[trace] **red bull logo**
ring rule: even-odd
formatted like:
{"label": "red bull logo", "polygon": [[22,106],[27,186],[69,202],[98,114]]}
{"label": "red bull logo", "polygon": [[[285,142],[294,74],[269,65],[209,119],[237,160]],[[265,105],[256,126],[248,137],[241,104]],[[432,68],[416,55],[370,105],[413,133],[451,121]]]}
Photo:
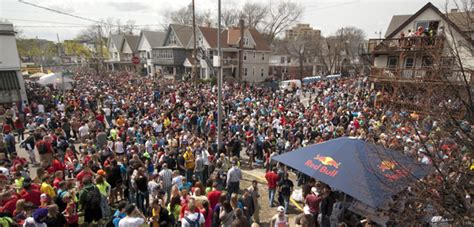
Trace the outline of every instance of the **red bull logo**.
{"label": "red bull logo", "polygon": [[326,156],[320,156],[319,154],[313,159],[320,161],[323,165],[330,166],[331,166],[337,169],[338,168],[339,168],[340,163],[336,162],[332,157]]}
{"label": "red bull logo", "polygon": [[379,169],[382,173],[384,177],[390,181],[396,181],[400,179],[401,178],[408,176],[409,172],[407,170],[401,169],[400,169],[395,161],[386,160],[382,160],[378,166]]}
{"label": "red bull logo", "polygon": [[[338,173],[338,170],[341,164],[341,163],[336,161],[336,160],[329,156],[324,156],[318,155],[311,160],[307,160],[305,163],[305,166],[309,167],[322,173],[326,175],[331,177],[335,177]],[[315,163],[315,162],[312,160],[317,160],[319,163]]]}
{"label": "red bull logo", "polygon": [[396,163],[393,161],[389,161],[385,160],[383,161],[379,164],[378,168],[383,172],[390,170],[395,170],[396,166]]}

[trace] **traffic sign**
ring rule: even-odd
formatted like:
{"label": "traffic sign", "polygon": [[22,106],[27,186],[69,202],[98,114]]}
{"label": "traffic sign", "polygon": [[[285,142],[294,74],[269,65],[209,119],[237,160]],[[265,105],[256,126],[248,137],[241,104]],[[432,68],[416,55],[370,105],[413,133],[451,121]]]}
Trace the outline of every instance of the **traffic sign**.
{"label": "traffic sign", "polygon": [[132,63],[136,65],[138,65],[140,62],[140,58],[136,56],[132,57]]}

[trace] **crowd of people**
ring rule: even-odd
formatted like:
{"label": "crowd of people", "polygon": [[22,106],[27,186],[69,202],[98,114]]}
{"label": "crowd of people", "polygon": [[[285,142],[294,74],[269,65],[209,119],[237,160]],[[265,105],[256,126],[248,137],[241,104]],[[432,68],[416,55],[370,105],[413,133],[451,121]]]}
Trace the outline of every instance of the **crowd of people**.
{"label": "crowd of people", "polygon": [[[302,186],[305,204],[303,213],[296,218],[296,223],[305,226],[330,226],[334,221],[331,217],[333,204],[339,199],[329,186],[301,174],[295,183],[289,177],[290,170],[271,161],[274,155],[342,136],[355,136],[418,156],[420,162],[429,163],[425,148],[421,141],[437,129],[436,122],[427,117],[423,118],[415,113],[397,112],[373,107],[378,94],[370,89],[364,78],[345,78],[329,81],[320,81],[293,91],[279,91],[248,84],[225,84],[223,91],[223,108],[222,147],[217,145],[217,86],[160,80],[123,73],[97,75],[91,72],[76,72],[74,88],[65,92],[59,89],[41,87],[34,84],[27,85],[29,103],[6,105],[0,111],[4,115],[0,148],[0,190],[0,223],[17,223],[26,226],[78,226],[79,220],[87,224],[98,223],[108,226],[139,226],[146,223],[152,226],[249,226],[268,221],[274,226],[292,226],[287,215],[291,193],[297,185]],[[248,187],[242,187],[243,167],[266,168],[266,185],[262,186],[256,179]],[[260,220],[261,199],[260,194],[268,187],[269,207],[277,206],[277,214],[270,220]],[[343,221],[356,227],[361,222],[354,216]],[[424,130],[419,132],[407,119],[414,119]],[[17,144],[28,153],[27,159],[19,156]],[[35,171],[34,178],[29,177],[31,169]],[[450,150],[457,145],[448,143]]]}

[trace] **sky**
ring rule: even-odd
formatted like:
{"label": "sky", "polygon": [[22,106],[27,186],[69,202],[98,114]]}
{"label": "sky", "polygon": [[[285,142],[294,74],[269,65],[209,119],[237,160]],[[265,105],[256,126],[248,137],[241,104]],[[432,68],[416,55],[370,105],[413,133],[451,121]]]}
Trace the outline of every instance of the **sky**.
{"label": "sky", "polygon": [[[333,35],[340,27],[352,26],[360,28],[365,32],[367,38],[377,38],[381,31],[383,36],[392,16],[402,14],[413,14],[430,1],[424,0],[246,0],[251,2],[267,2],[272,3],[280,1],[292,1],[302,6],[304,10],[300,23],[308,23],[316,29],[320,29],[323,35]],[[38,5],[54,9],[85,18],[96,20],[111,18],[115,20],[120,19],[122,23],[133,19],[140,28],[159,29],[163,28],[164,22],[163,16],[166,11],[180,8],[189,4],[192,0],[65,0],[22,0]],[[20,29],[24,37],[46,39],[56,41],[58,35],[61,40],[74,38],[92,22],[60,14],[25,4],[17,0],[0,0],[0,20],[7,20],[15,25],[17,29]],[[209,11],[217,16],[217,0],[195,0],[196,11]],[[231,9],[241,6],[245,0],[221,0],[223,9]],[[434,5],[444,11],[446,0],[430,0]]]}

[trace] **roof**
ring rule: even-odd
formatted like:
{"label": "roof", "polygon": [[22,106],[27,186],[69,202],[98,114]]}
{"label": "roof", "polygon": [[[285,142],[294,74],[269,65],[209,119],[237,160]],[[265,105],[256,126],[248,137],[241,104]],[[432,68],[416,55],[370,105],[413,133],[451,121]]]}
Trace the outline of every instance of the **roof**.
{"label": "roof", "polygon": [[258,32],[255,28],[248,28],[249,31],[252,36],[253,40],[255,41],[256,47],[255,49],[257,50],[266,51],[271,51],[271,49],[269,45],[265,39],[261,34],[262,33]]}
{"label": "roof", "polygon": [[191,39],[193,35],[193,31],[192,26],[176,24],[170,24],[170,26],[174,31],[178,39],[185,48],[187,44],[188,44]]}
{"label": "roof", "polygon": [[[468,12],[451,12],[445,15],[450,19],[450,20],[458,26],[461,30],[465,32],[469,32],[474,31],[474,25],[472,22],[472,18],[474,18],[474,12],[472,11]],[[470,18],[470,20],[469,20],[466,18]]]}
{"label": "roof", "polygon": [[399,27],[400,25],[408,19],[409,19],[411,15],[394,15],[391,20],[389,25],[385,34],[385,38],[386,37]]}
{"label": "roof", "polygon": [[121,47],[123,40],[123,35],[119,34],[111,34],[109,40],[114,44],[117,49],[119,49]]}
{"label": "roof", "polygon": [[235,45],[239,44],[240,38],[240,28],[236,27],[231,27],[227,30],[229,31],[229,35],[227,41],[230,45]]}
{"label": "roof", "polygon": [[[218,29],[214,28],[206,27],[199,27],[199,29],[204,38],[210,46],[212,48],[217,48],[217,35]],[[221,31],[221,37],[220,35],[221,43],[220,41],[221,47],[222,48],[228,48],[229,46],[227,43],[227,31],[225,30],[223,31]]]}
{"label": "roof", "polygon": [[130,47],[132,51],[132,52],[136,52],[138,47],[139,37],[140,36],[132,35],[124,35],[124,39],[126,43],[127,42]]}
{"label": "roof", "polygon": [[[436,7],[430,2],[423,7],[404,21],[399,25],[391,32],[386,34],[386,38],[391,38],[395,36],[397,34],[405,27],[420,15],[427,9],[431,9],[435,12],[455,30],[461,35],[469,42],[474,44],[473,40],[470,38],[471,37],[464,32],[458,25],[448,18],[449,14],[447,16],[443,13]],[[458,23],[460,22],[459,18],[457,21]],[[457,15],[458,14],[453,14],[453,15]],[[466,26],[463,27],[466,29]],[[460,16],[456,17],[460,18]]]}
{"label": "roof", "polygon": [[145,37],[152,48],[163,46],[166,35],[164,32],[158,31],[142,31],[142,35],[145,36]]}

